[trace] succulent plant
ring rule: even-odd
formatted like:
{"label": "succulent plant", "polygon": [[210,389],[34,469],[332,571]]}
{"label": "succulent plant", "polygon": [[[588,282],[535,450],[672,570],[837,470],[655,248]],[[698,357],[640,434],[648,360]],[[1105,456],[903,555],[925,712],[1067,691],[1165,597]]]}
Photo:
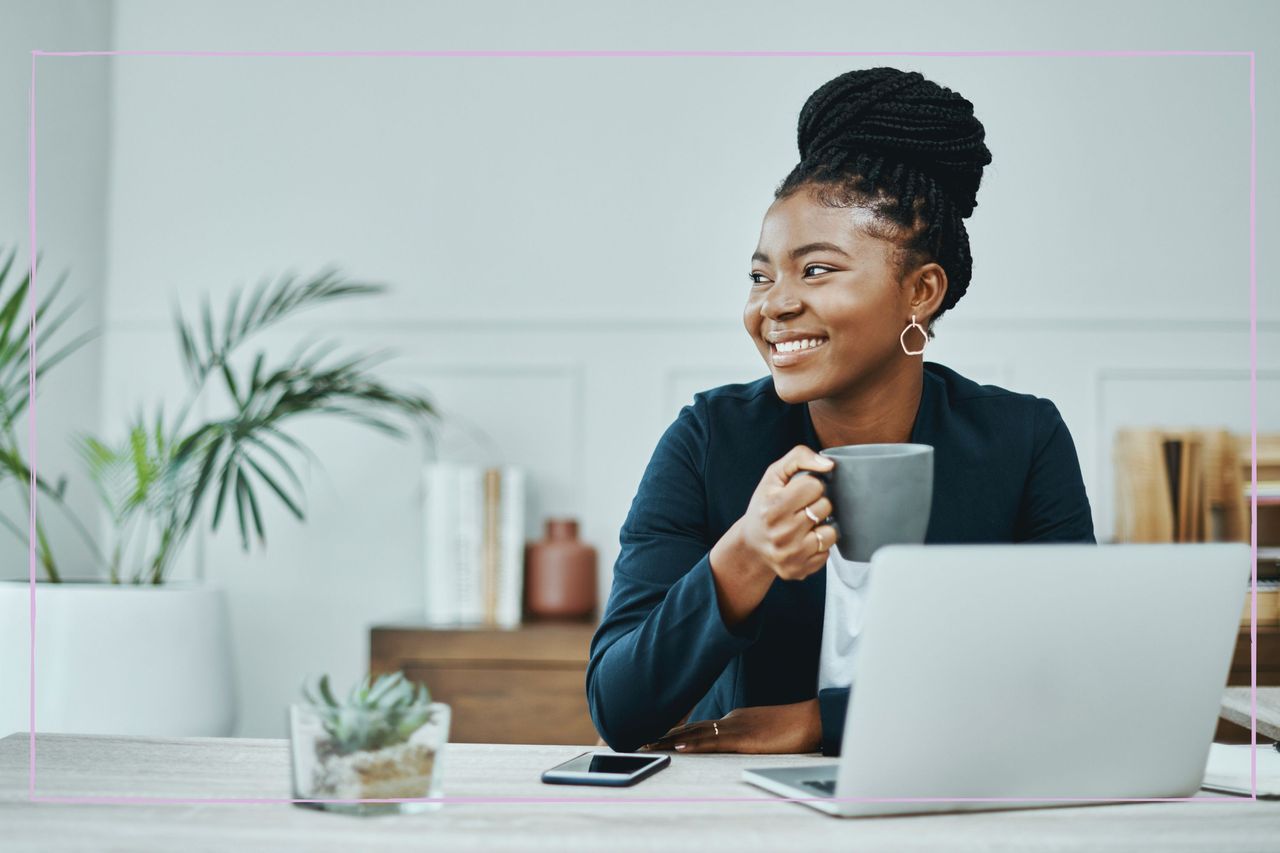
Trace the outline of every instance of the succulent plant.
{"label": "succulent plant", "polygon": [[381,675],[371,683],[368,674],[353,688],[344,701],[339,703],[332,692],[327,675],[321,676],[317,682],[315,695],[304,686],[302,692],[307,702],[315,708],[330,739],[330,748],[339,755],[376,750],[406,742],[415,731],[432,718],[431,698],[425,684],[409,682],[401,672]]}

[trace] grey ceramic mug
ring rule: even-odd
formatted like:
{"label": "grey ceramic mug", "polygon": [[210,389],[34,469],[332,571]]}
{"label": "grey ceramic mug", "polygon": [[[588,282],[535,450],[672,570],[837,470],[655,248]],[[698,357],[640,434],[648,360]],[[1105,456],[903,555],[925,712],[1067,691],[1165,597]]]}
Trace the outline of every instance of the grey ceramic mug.
{"label": "grey ceramic mug", "polygon": [[819,451],[836,462],[833,470],[822,475],[827,484],[826,495],[833,505],[833,514],[839,533],[837,548],[844,560],[867,562],[879,547],[890,544],[923,544],[931,511],[934,462],[932,445],[910,443],[887,443],[838,446]]}

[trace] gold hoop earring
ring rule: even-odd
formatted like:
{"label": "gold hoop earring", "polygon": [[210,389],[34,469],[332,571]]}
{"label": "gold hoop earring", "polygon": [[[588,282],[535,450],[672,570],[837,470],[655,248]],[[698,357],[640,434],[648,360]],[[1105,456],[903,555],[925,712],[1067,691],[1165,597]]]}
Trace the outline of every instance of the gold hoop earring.
{"label": "gold hoop earring", "polygon": [[908,355],[918,355],[924,353],[924,346],[919,350],[912,350],[908,348],[905,342],[905,334],[913,328],[919,329],[925,337],[925,345],[927,345],[927,333],[923,327],[916,322],[916,315],[912,315],[911,323],[904,329],[900,335],[900,343],[904,351]]}

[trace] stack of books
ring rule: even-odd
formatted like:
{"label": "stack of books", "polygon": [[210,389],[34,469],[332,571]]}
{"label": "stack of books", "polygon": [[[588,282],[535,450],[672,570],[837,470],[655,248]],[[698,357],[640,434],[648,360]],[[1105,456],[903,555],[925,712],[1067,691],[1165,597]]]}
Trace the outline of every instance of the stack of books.
{"label": "stack of books", "polygon": [[424,495],[425,619],[434,626],[515,628],[521,623],[523,594],[525,507],[525,471],[515,466],[488,467],[456,462],[428,463],[423,472]]}
{"label": "stack of books", "polygon": [[[1257,586],[1256,624],[1260,627],[1271,627],[1280,625],[1280,579],[1263,577],[1260,568]],[[1249,625],[1253,612],[1252,594],[1248,593],[1245,598],[1244,613],[1242,617],[1242,625]]]}
{"label": "stack of books", "polygon": [[[1117,431],[1115,441],[1116,489],[1116,540],[1123,542],[1191,542],[1212,540],[1219,531],[1211,531],[1209,483],[1218,479],[1224,466],[1235,466],[1234,456],[1228,452],[1206,453],[1206,435],[1191,431],[1168,431],[1153,429],[1122,429]],[[1222,444],[1233,451],[1234,445]]]}
{"label": "stack of books", "polygon": [[[1276,527],[1275,519],[1280,510],[1280,481],[1270,480],[1259,480],[1257,484],[1257,498],[1259,518],[1259,542],[1257,550],[1257,625],[1262,626],[1280,626],[1280,546],[1262,544],[1272,539],[1271,533]],[[1245,502],[1252,502],[1253,488],[1252,483],[1244,483]],[[1245,623],[1249,621],[1252,604],[1247,597]]]}
{"label": "stack of books", "polygon": [[[1154,542],[1251,541],[1250,503],[1252,499],[1250,436],[1234,436],[1224,429],[1176,430],[1149,428],[1118,429],[1115,438],[1116,494],[1116,542]],[[1258,562],[1257,621],[1258,626],[1280,626],[1280,464],[1280,435],[1259,435],[1257,449]],[[1241,625],[1249,625],[1254,601],[1247,595]]]}
{"label": "stack of books", "polygon": [[[1257,624],[1262,627],[1280,627],[1280,435],[1258,434],[1256,463],[1257,479],[1256,487],[1257,503]],[[1240,460],[1243,471],[1241,489],[1243,504],[1251,514],[1254,491],[1251,472],[1254,462],[1250,436],[1242,436],[1240,440]],[[1252,602],[1246,597],[1246,617],[1241,621],[1247,624]]]}

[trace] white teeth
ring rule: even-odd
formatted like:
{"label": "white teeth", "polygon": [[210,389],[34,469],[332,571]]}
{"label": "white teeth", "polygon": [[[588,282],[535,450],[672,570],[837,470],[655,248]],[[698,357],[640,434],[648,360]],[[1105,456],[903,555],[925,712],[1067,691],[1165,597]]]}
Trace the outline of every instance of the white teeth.
{"label": "white teeth", "polygon": [[781,342],[774,345],[779,353],[787,353],[810,349],[819,346],[823,341],[819,339],[808,339],[800,341]]}

